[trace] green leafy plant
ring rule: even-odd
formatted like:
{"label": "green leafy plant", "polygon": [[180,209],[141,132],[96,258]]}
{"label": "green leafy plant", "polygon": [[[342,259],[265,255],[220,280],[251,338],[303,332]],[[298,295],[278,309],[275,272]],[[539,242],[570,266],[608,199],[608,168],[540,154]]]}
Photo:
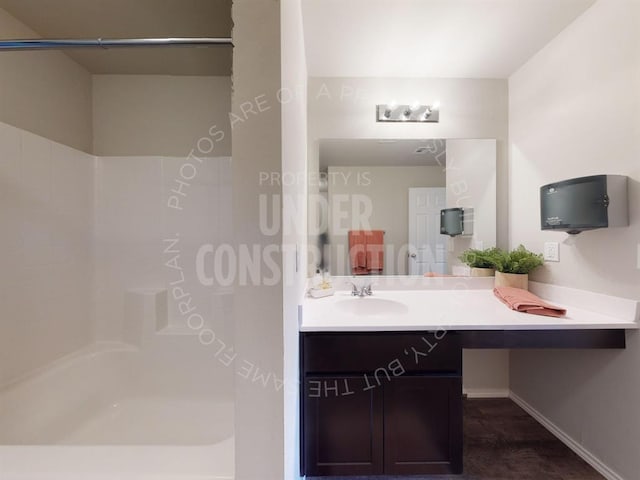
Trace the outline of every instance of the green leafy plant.
{"label": "green leafy plant", "polygon": [[509,252],[502,251],[495,259],[494,267],[498,272],[514,274],[527,274],[540,266],[544,263],[542,254],[536,254],[528,250],[521,244],[519,247]]}
{"label": "green leafy plant", "polygon": [[495,268],[495,266],[503,256],[505,253],[498,248],[492,247],[484,250],[472,249],[465,250],[458,258],[465,264],[473,268]]}

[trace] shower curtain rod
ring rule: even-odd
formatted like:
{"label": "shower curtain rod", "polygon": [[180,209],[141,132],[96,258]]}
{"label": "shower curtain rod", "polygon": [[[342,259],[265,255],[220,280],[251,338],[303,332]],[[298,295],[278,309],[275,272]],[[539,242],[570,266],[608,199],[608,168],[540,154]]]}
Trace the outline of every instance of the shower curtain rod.
{"label": "shower curtain rod", "polygon": [[101,48],[105,49],[116,48],[141,47],[165,47],[174,46],[178,47],[217,46],[233,46],[232,39],[228,37],[221,37],[217,38],[207,37],[182,37],[180,38],[147,38],[95,39],[24,39],[0,40],[0,51],[35,50],[50,50],[74,48]]}

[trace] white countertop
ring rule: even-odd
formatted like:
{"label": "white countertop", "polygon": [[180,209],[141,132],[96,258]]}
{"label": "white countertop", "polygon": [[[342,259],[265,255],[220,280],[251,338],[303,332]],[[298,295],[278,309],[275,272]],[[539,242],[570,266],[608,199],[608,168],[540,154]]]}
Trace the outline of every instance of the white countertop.
{"label": "white countertop", "polygon": [[[448,330],[545,330],[568,329],[638,329],[638,302],[631,300],[562,287],[558,287],[531,282],[530,290],[551,303],[567,309],[567,316],[558,318],[517,312],[509,309],[494,296],[490,283],[485,281],[464,283],[448,281],[450,283],[424,283],[417,288],[393,290],[386,283],[379,291],[374,287],[372,297],[352,297],[350,291],[344,290],[336,292],[333,296],[318,299],[305,298],[301,307],[300,331],[309,332],[346,331],[411,331],[443,329]],[[354,314],[349,311],[354,308],[359,311],[362,306],[366,314]],[[368,304],[350,304],[346,302],[371,302]]]}

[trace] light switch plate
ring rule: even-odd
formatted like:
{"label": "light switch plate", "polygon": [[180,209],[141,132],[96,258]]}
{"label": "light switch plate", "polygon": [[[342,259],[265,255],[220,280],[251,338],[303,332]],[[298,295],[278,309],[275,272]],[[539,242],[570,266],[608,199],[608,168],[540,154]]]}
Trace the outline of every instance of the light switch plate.
{"label": "light switch plate", "polygon": [[544,247],[544,260],[552,262],[559,262],[559,242],[545,242]]}

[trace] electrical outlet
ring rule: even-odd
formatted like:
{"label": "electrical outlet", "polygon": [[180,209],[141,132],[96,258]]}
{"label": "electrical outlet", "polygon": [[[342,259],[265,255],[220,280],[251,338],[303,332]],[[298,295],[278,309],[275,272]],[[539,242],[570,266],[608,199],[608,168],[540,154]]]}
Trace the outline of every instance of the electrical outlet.
{"label": "electrical outlet", "polygon": [[559,262],[559,242],[545,242],[544,247],[544,260],[552,262]]}

